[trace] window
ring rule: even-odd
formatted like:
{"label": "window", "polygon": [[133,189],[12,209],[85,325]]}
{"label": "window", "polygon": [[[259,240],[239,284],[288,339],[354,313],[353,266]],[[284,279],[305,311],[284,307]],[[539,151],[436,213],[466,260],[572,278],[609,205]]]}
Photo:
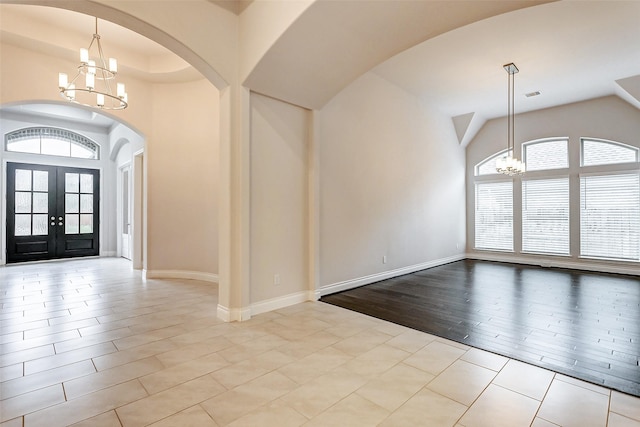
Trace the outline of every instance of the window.
{"label": "window", "polygon": [[581,204],[580,221],[580,252],[582,256],[626,260],[640,260],[640,173],[626,173],[612,175],[590,176],[581,176],[580,181],[580,200]]}
{"label": "window", "polygon": [[507,154],[507,150],[504,150],[488,158],[476,165],[475,172],[475,176],[482,175],[495,174],[497,173],[496,166],[496,160],[503,157]]}
{"label": "window", "polygon": [[526,170],[529,171],[568,168],[568,139],[555,139],[551,140],[534,141],[523,144],[524,158],[526,165]]}
{"label": "window", "polygon": [[[528,174],[515,178],[496,174],[495,161],[506,154],[506,149],[494,154],[475,165],[475,236],[474,249],[479,250],[505,251],[526,254],[581,257],[585,258],[640,263],[640,147],[613,141],[590,138],[579,138],[580,144],[571,144],[566,137],[553,137],[522,143],[522,152]],[[521,222],[515,226],[520,238],[514,236],[514,219]],[[514,195],[520,199],[513,200]]]}
{"label": "window", "polygon": [[613,164],[621,163],[638,162],[639,154],[639,149],[628,145],[616,142],[601,140],[583,138],[581,146],[582,150],[582,166],[587,166]]}
{"label": "window", "polygon": [[6,135],[5,144],[6,151],[15,152],[61,156],[85,159],[99,159],[99,145],[87,138],[79,134],[67,130],[47,127],[33,127],[15,131]]}
{"label": "window", "polygon": [[569,221],[569,178],[559,178],[555,179],[543,179],[522,181],[522,252],[563,255],[569,255],[570,246]]}
{"label": "window", "polygon": [[504,181],[506,182],[476,183],[475,220],[475,247],[479,249],[485,249],[509,251],[513,251],[513,181]]}

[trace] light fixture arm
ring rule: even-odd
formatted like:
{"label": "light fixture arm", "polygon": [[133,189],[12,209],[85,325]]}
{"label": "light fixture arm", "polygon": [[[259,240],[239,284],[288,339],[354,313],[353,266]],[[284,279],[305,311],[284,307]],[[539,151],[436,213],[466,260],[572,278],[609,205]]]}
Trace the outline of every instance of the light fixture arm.
{"label": "light fixture arm", "polygon": [[[96,16],[95,21],[95,32],[87,49],[80,49],[80,62],[76,74],[69,83],[66,73],[59,73],[59,88],[61,96],[71,102],[90,107],[94,107],[107,110],[120,110],[128,107],[128,97],[123,83],[115,83],[118,68],[116,58],[105,59],[98,30],[98,20]],[[97,58],[94,53],[94,61],[90,56],[92,47],[97,51]],[[84,87],[79,86],[83,75],[86,83]],[[114,94],[114,83],[117,89]]]}

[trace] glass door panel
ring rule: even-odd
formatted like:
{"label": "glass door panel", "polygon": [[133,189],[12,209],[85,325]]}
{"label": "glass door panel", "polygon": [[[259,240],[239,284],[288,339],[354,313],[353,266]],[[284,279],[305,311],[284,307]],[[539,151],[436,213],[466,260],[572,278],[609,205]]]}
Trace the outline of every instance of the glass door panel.
{"label": "glass door panel", "polygon": [[55,169],[47,166],[26,165],[7,163],[7,262],[46,259],[53,255],[54,251],[53,231],[49,221],[49,214],[55,210],[55,202],[52,198],[52,192],[55,193]]}
{"label": "glass door panel", "polygon": [[7,262],[27,261],[76,256],[99,255],[99,236],[97,231],[99,222],[99,171],[94,170],[35,165],[7,163]]}

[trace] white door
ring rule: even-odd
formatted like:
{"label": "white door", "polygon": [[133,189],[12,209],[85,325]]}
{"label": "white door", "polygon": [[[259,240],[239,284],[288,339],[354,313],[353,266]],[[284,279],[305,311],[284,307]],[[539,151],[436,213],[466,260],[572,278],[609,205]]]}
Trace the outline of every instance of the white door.
{"label": "white door", "polygon": [[131,248],[132,244],[131,227],[131,202],[130,197],[131,193],[130,188],[130,166],[126,166],[120,170],[121,172],[121,198],[122,196],[121,205],[122,210],[121,213],[121,222],[122,220],[121,228],[122,232],[121,239],[122,244],[121,248],[121,256],[127,259],[131,260]]}

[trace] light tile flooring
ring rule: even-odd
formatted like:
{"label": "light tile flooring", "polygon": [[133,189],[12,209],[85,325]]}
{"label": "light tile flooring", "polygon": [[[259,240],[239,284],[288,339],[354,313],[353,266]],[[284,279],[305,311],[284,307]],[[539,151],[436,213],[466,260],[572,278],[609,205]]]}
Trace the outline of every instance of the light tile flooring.
{"label": "light tile flooring", "polygon": [[640,400],[558,374],[320,302],[306,303],[254,317],[246,323],[223,323],[216,319],[217,290],[214,284],[184,280],[142,280],[125,260],[109,258],[0,267],[0,332],[1,426],[8,426],[279,426],[536,426],[640,426]]}

